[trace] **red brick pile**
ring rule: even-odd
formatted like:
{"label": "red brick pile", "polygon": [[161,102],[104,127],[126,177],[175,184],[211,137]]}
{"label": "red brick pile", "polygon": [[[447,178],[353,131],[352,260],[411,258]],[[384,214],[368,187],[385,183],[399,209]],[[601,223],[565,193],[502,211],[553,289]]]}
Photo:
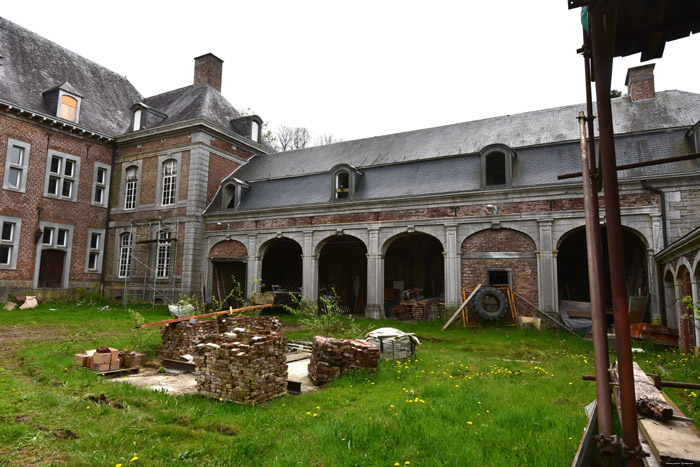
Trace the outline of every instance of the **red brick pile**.
{"label": "red brick pile", "polygon": [[194,355],[195,348],[199,343],[207,341],[211,336],[215,336],[219,334],[219,323],[215,320],[210,321],[200,321],[192,322],[188,321],[166,324],[162,330],[162,339],[161,358],[179,360],[181,356],[187,354]]}
{"label": "red brick pile", "polygon": [[212,336],[210,342],[199,344],[194,353],[196,366],[195,375],[198,392],[207,396],[252,405],[266,401],[286,394],[286,381],[287,375],[286,352],[287,339],[281,332],[270,330],[255,330],[251,327],[247,329],[237,327],[234,332],[225,333],[220,336]]}
{"label": "red brick pile", "polygon": [[310,379],[316,384],[321,384],[346,375],[358,370],[368,370],[376,374],[379,357],[379,347],[364,340],[337,339],[315,336],[313,342],[311,360],[308,367]]}

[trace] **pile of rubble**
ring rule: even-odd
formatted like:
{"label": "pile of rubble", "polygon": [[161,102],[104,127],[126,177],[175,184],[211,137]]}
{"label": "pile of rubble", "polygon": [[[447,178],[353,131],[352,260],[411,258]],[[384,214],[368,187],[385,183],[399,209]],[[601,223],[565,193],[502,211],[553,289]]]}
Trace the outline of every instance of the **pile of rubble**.
{"label": "pile of rubble", "polygon": [[364,340],[337,339],[315,336],[313,342],[311,360],[308,367],[310,379],[316,384],[324,383],[349,374],[358,370],[368,370],[376,374],[379,357],[379,347]]}
{"label": "pile of rubble", "polygon": [[[196,366],[195,375],[198,392],[207,396],[251,405],[263,402],[286,394],[286,379],[287,375],[286,352],[287,338],[280,332],[273,330],[256,329],[255,321],[247,328],[236,328],[219,336],[211,336],[208,342],[197,345],[194,353]],[[262,326],[279,327],[279,322],[274,318],[275,324],[271,319],[260,323]]]}

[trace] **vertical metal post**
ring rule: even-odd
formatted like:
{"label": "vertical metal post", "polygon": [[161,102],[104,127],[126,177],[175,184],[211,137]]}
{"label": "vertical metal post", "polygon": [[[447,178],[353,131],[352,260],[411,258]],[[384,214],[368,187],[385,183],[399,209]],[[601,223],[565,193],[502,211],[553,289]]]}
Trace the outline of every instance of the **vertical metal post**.
{"label": "vertical metal post", "polygon": [[626,459],[625,466],[636,466],[641,465],[639,457],[630,456],[630,452],[638,452],[641,448],[638,437],[637,418],[627,302],[618,183],[617,176],[610,91],[612,64],[612,55],[608,50],[605,33],[604,18],[601,2],[593,2],[588,9],[588,13],[592,47],[592,54],[596,76],[596,92],[600,141],[601,169],[603,173],[604,194],[607,223],[608,253],[610,265],[611,282],[620,386],[621,423]]}
{"label": "vertical metal post", "polygon": [[582,169],[586,230],[587,260],[594,347],[597,403],[598,409],[598,426],[603,438],[599,444],[601,451],[610,452],[609,440],[612,434],[612,412],[608,369],[609,363],[607,340],[606,322],[602,290],[603,284],[600,279],[602,275],[602,245],[599,225],[597,205],[593,204],[593,194],[595,190],[592,186],[590,175],[586,141],[586,119],[584,112],[580,112],[578,117],[580,129]]}

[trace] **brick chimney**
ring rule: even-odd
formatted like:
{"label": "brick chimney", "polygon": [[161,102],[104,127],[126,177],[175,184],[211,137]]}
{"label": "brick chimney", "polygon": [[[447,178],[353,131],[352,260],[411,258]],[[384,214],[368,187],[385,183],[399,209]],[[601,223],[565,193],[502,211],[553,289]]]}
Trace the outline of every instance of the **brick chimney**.
{"label": "brick chimney", "polygon": [[633,102],[655,99],[655,93],[654,76],[653,71],[656,64],[652,64],[644,65],[628,69],[625,84],[628,88],[628,94]]}
{"label": "brick chimney", "polygon": [[223,61],[211,53],[209,53],[195,58],[194,79],[194,86],[205,84],[207,84],[221,92],[221,85]]}

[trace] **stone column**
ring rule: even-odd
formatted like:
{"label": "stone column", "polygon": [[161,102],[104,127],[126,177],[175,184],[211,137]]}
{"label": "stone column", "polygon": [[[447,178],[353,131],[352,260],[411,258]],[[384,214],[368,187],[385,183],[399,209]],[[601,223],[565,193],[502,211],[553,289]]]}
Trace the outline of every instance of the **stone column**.
{"label": "stone column", "polygon": [[455,308],[459,307],[460,303],[461,271],[461,251],[457,241],[457,225],[450,225],[446,227],[446,250],[443,254],[445,259],[444,264],[445,286],[445,305],[447,309]]}
{"label": "stone column", "polygon": [[302,258],[303,265],[302,270],[302,294],[304,299],[308,301],[315,302],[318,298],[318,256],[314,253],[313,236],[313,232],[304,232],[304,240],[302,248],[303,253]]}
{"label": "stone column", "polygon": [[365,311],[365,317],[373,319],[379,319],[384,317],[384,258],[380,251],[379,236],[379,229],[369,229],[369,237],[367,259],[367,305]]}
{"label": "stone column", "polygon": [[260,291],[262,271],[262,258],[258,256],[257,247],[257,240],[255,235],[248,235],[248,244],[247,248],[248,254],[248,261],[246,269],[246,282],[245,287],[247,298],[250,299],[254,293],[259,293]]}
{"label": "stone column", "polygon": [[650,318],[652,323],[661,320],[660,312],[661,308],[661,298],[659,293],[652,293],[652,291],[659,290],[659,286],[657,265],[654,256],[654,249],[649,247],[647,259],[648,283],[648,289],[650,292]]}
{"label": "stone column", "polygon": [[556,264],[556,251],[553,244],[552,237],[552,219],[538,220],[539,232],[539,248],[537,252],[539,306],[540,310],[547,313],[558,313],[557,273]]}

